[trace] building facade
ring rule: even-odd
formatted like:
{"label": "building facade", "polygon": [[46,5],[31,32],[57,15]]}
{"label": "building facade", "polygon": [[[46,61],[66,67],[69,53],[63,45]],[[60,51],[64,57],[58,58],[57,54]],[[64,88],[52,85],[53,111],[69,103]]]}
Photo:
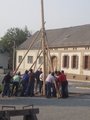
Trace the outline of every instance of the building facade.
{"label": "building facade", "polygon": [[[90,25],[84,25],[82,26],[78,26],[74,27],[66,28],[51,30],[46,30],[47,39],[49,48],[50,49],[50,53],[52,65],[54,70],[64,70],[67,75],[68,80],[69,79],[86,80],[90,80]],[[30,69],[30,68],[35,60],[37,59],[38,49],[39,46],[37,41],[35,44],[30,50],[23,61],[19,68],[19,72],[20,71],[23,73],[26,69]],[[34,34],[34,35],[27,40],[21,45],[19,47],[17,50],[16,61],[16,68],[20,63],[20,62],[23,58],[25,54],[28,49],[32,39],[34,39],[37,33]],[[41,65],[42,61],[42,53],[38,59],[34,69],[36,70]],[[38,42],[40,40],[40,34],[37,39]]]}

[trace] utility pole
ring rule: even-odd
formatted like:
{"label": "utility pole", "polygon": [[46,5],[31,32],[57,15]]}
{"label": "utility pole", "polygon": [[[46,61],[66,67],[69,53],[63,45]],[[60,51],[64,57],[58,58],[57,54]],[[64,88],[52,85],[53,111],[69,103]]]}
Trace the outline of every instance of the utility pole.
{"label": "utility pole", "polygon": [[41,11],[42,25],[42,43],[43,57],[43,71],[44,75],[43,86],[43,95],[45,95],[45,86],[46,72],[46,56],[45,58],[46,54],[45,41],[45,30],[44,23],[45,25],[44,20],[44,9],[43,0],[41,0]]}
{"label": "utility pole", "polygon": [[15,44],[15,39],[13,42],[13,73],[15,69],[15,54],[16,50],[15,49],[16,45]]}

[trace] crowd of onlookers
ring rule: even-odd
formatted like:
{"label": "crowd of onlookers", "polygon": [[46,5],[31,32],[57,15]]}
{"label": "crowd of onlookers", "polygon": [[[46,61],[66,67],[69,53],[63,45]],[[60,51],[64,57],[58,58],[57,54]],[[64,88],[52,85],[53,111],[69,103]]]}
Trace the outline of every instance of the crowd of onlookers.
{"label": "crowd of onlookers", "polygon": [[[40,68],[40,69],[34,72],[33,69],[27,70],[25,72],[22,76],[20,72],[19,72],[13,75],[11,75],[11,72],[8,72],[4,77],[2,81],[3,89],[2,93],[2,97],[7,96],[30,96],[32,97],[36,95],[42,96],[43,94],[43,92],[45,92],[45,96],[48,98],[52,97],[56,97],[60,98],[58,97],[67,98],[68,96],[68,82],[63,70],[61,71],[49,72],[49,73],[44,81],[44,73],[42,72],[42,68]],[[45,83],[45,91],[43,91],[43,80]]]}

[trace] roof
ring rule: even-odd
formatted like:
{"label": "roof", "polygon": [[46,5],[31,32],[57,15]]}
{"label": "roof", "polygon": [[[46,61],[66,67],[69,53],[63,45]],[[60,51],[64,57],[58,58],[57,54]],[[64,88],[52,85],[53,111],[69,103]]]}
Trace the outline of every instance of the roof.
{"label": "roof", "polygon": [[[63,28],[58,29],[46,30],[46,37],[48,42],[48,46],[51,48],[55,48],[68,47],[79,47],[86,46],[90,46],[90,24],[86,25],[78,26],[73,27]],[[38,49],[40,45],[39,44],[41,39],[41,35],[40,34],[37,38],[37,36],[39,32],[38,30],[36,33],[29,38],[22,44],[20,45],[18,49],[23,50],[28,49],[30,45],[32,40],[36,39],[36,41],[31,49]]]}

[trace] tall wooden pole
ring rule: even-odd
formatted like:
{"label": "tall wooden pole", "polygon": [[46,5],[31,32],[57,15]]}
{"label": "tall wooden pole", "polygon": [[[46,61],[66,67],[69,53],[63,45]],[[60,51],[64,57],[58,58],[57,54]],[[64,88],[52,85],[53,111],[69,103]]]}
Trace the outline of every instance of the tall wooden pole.
{"label": "tall wooden pole", "polygon": [[41,0],[41,11],[42,25],[42,43],[43,57],[43,71],[44,75],[43,86],[43,95],[45,95],[45,86],[46,72],[46,65],[45,54],[46,56],[45,47],[45,33],[44,20],[44,9],[43,0]]}

